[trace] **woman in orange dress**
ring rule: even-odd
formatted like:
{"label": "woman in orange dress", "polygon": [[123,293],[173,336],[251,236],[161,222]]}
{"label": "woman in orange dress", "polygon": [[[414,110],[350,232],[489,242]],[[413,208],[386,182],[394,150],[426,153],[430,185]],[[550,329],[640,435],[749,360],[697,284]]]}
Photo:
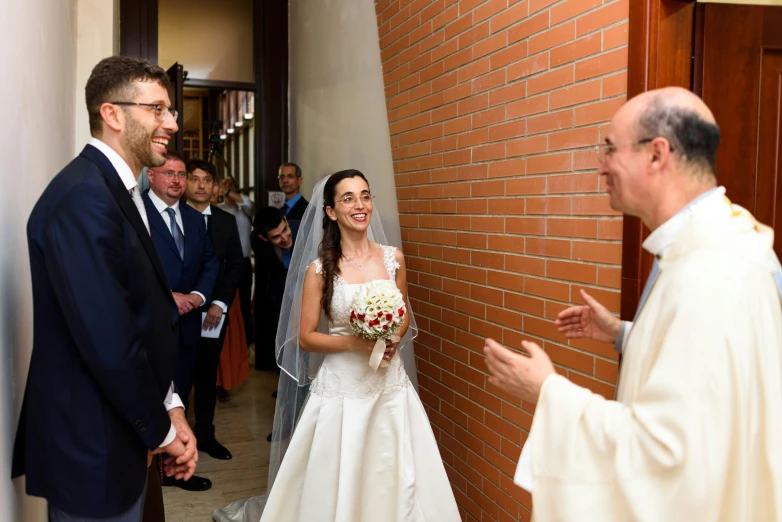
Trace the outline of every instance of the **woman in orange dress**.
{"label": "woman in orange dress", "polygon": [[228,324],[224,343],[220,358],[217,375],[218,397],[221,401],[227,400],[229,390],[242,384],[249,377],[249,357],[243,318],[240,303],[238,290],[228,312]]}

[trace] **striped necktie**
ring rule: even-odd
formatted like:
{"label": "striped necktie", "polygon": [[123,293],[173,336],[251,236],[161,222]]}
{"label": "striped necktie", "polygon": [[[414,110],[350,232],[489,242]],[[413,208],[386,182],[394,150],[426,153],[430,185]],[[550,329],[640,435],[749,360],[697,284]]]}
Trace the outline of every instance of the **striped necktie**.
{"label": "striped necktie", "polygon": [[184,259],[184,237],[182,232],[175,218],[175,212],[173,208],[169,207],[164,210],[168,213],[170,219],[171,231],[173,238],[181,259]]}

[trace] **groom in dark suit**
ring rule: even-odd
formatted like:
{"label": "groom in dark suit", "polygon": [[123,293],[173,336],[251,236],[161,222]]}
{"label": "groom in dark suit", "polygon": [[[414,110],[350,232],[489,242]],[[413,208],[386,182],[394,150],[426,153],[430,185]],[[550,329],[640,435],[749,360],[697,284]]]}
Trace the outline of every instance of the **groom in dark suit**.
{"label": "groom in dark suit", "polygon": [[177,131],[176,113],[170,109],[166,71],[144,60],[113,56],[100,62],[93,70],[85,89],[92,139],[79,156],[55,176],[34,207],[27,228],[33,290],[34,334],[32,356],[14,451],[12,476],[27,475],[26,493],[48,499],[49,522],[69,522],[88,519],[109,522],[139,522],[147,483],[147,469],[153,452],[163,451],[178,458],[179,466],[170,462],[167,471],[189,479],[197,460],[195,441],[172,383],[180,321],[169,284],[149,234],[148,219],[135,181],[144,165],[163,165],[165,148],[171,134]]}
{"label": "groom in dark suit", "polygon": [[[150,225],[152,240],[167,276],[172,294],[180,314],[179,353],[176,365],[175,382],[186,411],[189,405],[189,395],[193,386],[198,348],[201,334],[202,312],[210,299],[219,270],[218,262],[214,255],[202,215],[179,199],[184,195],[186,179],[185,163],[177,153],[169,151],[164,154],[166,162],[163,166],[147,169],[150,189],[143,197]],[[163,486],[177,486],[190,491],[202,491],[211,488],[211,482],[205,478],[194,476],[187,481],[166,477],[163,482]]]}

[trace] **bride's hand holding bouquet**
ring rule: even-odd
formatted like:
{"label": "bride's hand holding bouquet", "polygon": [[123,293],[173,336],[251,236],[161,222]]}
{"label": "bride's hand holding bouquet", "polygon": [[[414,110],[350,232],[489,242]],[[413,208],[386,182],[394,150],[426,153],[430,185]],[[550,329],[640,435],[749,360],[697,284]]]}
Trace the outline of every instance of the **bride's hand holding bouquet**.
{"label": "bride's hand holding bouquet", "polygon": [[371,349],[369,364],[375,371],[380,366],[387,367],[395,354],[400,339],[396,334],[404,322],[406,307],[403,296],[393,281],[389,280],[379,280],[364,284],[354,297],[352,304],[350,318],[350,326],[356,336],[368,340],[375,341]]}

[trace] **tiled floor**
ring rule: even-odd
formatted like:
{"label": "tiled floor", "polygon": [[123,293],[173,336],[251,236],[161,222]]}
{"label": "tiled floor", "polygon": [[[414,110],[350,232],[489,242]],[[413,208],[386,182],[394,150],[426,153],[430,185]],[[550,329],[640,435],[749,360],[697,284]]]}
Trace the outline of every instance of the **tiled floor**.
{"label": "tiled floor", "polygon": [[272,428],[275,401],[270,394],[277,389],[277,374],[272,372],[260,372],[250,369],[250,378],[239,387],[232,390],[230,402],[224,403],[218,402],[215,420],[217,439],[233,453],[233,459],[229,461],[216,461],[201,451],[196,474],[210,479],[214,486],[206,492],[191,492],[169,487],[163,488],[167,522],[211,522],[214,509],[225,506],[235,499],[259,494],[266,489],[270,443],[265,440]]}

